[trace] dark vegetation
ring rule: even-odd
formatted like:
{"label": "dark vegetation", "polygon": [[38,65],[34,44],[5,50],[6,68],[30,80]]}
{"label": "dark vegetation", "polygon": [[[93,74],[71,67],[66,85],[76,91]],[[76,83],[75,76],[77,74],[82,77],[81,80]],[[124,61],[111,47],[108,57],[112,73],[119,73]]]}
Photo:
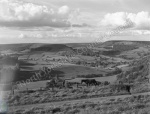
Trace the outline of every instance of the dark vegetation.
{"label": "dark vegetation", "polygon": [[56,77],[54,76],[62,77],[63,79],[64,75],[64,72],[56,70],[51,70],[48,74],[48,71],[46,74],[46,70],[45,72],[42,68],[41,70],[35,71],[22,71],[18,72],[17,77],[15,80],[16,82],[19,81],[27,81],[25,80],[32,78],[30,77],[37,76],[38,78],[37,82],[38,81],[42,81],[51,79],[49,78],[51,77]]}
{"label": "dark vegetation", "polygon": [[121,51],[115,50],[111,50],[109,51],[103,51],[102,54],[106,56],[113,56],[118,55],[122,52]]}
{"label": "dark vegetation", "polygon": [[121,52],[124,51],[128,51],[133,50],[138,48],[139,47],[133,44],[134,45],[129,44],[131,45],[119,44],[115,44],[114,46],[113,44],[113,49]]}
{"label": "dark vegetation", "polygon": [[31,51],[45,51],[45,52],[49,51],[53,52],[64,51],[71,51],[72,49],[72,48],[65,46],[67,45],[61,44],[52,44],[50,45],[44,45],[39,47],[33,48],[32,47]]}
{"label": "dark vegetation", "polygon": [[77,75],[78,78],[94,78],[99,77],[103,77],[103,74],[89,74],[87,75]]}

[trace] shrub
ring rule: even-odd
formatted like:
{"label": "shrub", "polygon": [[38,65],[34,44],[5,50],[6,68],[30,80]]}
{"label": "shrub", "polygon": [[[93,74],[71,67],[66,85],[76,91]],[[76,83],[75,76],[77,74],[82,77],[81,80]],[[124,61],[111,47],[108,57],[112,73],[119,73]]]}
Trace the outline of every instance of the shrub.
{"label": "shrub", "polygon": [[52,109],[52,113],[56,113],[61,112],[61,108],[57,107],[57,108]]}

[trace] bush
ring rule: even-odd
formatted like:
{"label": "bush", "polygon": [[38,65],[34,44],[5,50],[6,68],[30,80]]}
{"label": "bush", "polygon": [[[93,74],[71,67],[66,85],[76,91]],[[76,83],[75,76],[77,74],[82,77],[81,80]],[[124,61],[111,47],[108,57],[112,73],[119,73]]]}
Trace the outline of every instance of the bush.
{"label": "bush", "polygon": [[61,112],[61,108],[57,107],[57,108],[52,109],[52,113],[56,113]]}

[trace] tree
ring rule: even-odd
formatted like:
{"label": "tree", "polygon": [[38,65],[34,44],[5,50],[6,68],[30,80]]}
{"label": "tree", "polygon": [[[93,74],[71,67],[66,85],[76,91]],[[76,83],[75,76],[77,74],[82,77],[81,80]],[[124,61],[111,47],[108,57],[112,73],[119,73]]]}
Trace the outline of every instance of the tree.
{"label": "tree", "polygon": [[54,91],[54,88],[56,84],[55,79],[51,79],[50,81],[46,83],[46,87],[47,89],[52,88],[52,91]]}

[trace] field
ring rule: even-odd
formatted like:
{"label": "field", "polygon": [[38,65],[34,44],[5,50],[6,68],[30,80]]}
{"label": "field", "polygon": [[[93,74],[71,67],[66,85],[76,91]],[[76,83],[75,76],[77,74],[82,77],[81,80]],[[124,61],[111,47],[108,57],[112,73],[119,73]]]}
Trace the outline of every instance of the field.
{"label": "field", "polygon": [[150,104],[149,97],[150,87],[149,80],[150,76],[149,71],[149,64],[150,46],[149,48],[150,43],[145,42],[127,41],[109,41],[99,44],[97,44],[93,47],[83,50],[84,47],[88,47],[88,44],[28,44],[0,45],[0,68],[1,70],[0,75],[1,85],[3,84],[0,89],[4,94],[3,96],[7,103],[9,107],[9,113],[22,114],[69,114],[139,114],[149,114],[149,102]]}

